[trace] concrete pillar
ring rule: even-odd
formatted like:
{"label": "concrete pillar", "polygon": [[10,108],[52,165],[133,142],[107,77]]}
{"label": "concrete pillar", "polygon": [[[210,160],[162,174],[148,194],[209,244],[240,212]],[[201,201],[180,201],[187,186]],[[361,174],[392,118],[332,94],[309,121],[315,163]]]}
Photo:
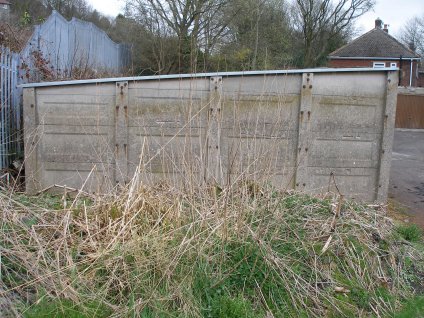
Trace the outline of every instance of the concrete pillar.
{"label": "concrete pillar", "polygon": [[387,203],[391,161],[396,112],[398,81],[398,73],[395,71],[390,71],[387,75],[385,104],[383,107],[383,126],[379,165],[379,172],[377,188],[377,194],[376,201],[379,203]]}
{"label": "concrete pillar", "polygon": [[223,181],[223,175],[221,157],[221,127],[222,105],[222,77],[218,76],[210,77],[210,106],[208,110],[207,135],[207,146],[206,144],[207,160],[206,174],[205,178],[207,182],[212,182],[216,184],[222,185]]}
{"label": "concrete pillar", "polygon": [[296,166],[295,189],[302,191],[308,189],[308,180],[311,180],[308,176],[308,156],[311,150],[312,140],[311,135],[311,131],[312,105],[313,79],[313,73],[302,73],[302,84],[300,96],[300,101],[299,116],[298,120],[299,124],[297,144],[297,157]]}
{"label": "concrete pillar", "polygon": [[128,142],[129,138],[128,123],[128,101],[129,103],[128,94],[128,82],[127,81],[123,82],[116,82],[116,100],[115,123],[115,157],[116,169],[115,180],[117,184],[124,185],[128,182]]}
{"label": "concrete pillar", "polygon": [[36,93],[34,88],[26,88],[23,93],[24,109],[24,123],[25,161],[25,165],[26,177],[25,175],[26,192],[31,195],[36,193],[38,188],[40,190],[39,169],[42,168],[38,166],[38,144],[40,140],[39,129],[39,123],[37,113]]}

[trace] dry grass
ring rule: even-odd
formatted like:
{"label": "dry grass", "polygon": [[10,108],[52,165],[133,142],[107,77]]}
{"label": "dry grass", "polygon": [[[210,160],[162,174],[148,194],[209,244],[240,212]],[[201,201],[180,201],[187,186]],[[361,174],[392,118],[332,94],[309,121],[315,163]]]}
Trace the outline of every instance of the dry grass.
{"label": "dry grass", "polygon": [[[409,295],[408,278],[402,264],[405,257],[412,259],[417,255],[401,240],[392,242],[392,223],[383,210],[344,202],[341,196],[328,195],[320,199],[294,193],[280,192],[270,187],[245,181],[219,192],[211,187],[187,193],[163,184],[152,187],[130,185],[119,194],[93,198],[89,200],[63,198],[40,205],[25,201],[13,195],[0,194],[2,227],[1,242],[3,299],[10,298],[16,305],[16,297],[23,302],[14,308],[29,313],[39,303],[49,303],[65,299],[76,305],[87,317],[107,315],[123,317],[131,314],[144,317],[168,316],[173,317],[231,316],[228,312],[244,312],[265,317],[307,316],[312,317],[335,316],[387,316],[398,308],[401,301]],[[93,303],[97,309],[93,314]]]}

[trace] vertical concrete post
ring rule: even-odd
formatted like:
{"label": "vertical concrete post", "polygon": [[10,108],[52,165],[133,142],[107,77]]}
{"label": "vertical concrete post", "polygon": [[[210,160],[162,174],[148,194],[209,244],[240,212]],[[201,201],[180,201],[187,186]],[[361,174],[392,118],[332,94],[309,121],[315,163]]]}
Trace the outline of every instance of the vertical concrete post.
{"label": "vertical concrete post", "polygon": [[206,182],[213,182],[222,186],[223,179],[223,175],[221,161],[221,132],[222,100],[222,77],[218,76],[210,77],[210,99],[208,112],[207,135],[206,154],[207,152]]}
{"label": "vertical concrete post", "polygon": [[310,153],[311,137],[311,125],[312,111],[313,73],[302,73],[302,84],[300,98],[299,118],[298,119],[299,124],[297,144],[297,157],[296,166],[295,189],[304,190],[308,187],[308,154]]}
{"label": "vertical concrete post", "polygon": [[24,122],[24,127],[25,161],[24,159],[26,175],[25,177],[26,191],[29,194],[35,194],[39,186],[39,177],[38,172],[40,168],[38,165],[38,145],[40,138],[38,128],[39,123],[37,113],[36,92],[35,88],[26,88],[23,92]]}
{"label": "vertical concrete post", "polygon": [[383,111],[382,118],[383,116],[382,138],[381,142],[379,174],[378,179],[376,201],[379,203],[387,203],[388,193],[390,172],[392,152],[395,122],[397,98],[398,82],[398,71],[390,71],[387,73],[386,94],[385,104],[383,107]]}
{"label": "vertical concrete post", "polygon": [[128,95],[128,82],[127,81],[123,82],[116,82],[116,100],[115,123],[115,159],[116,169],[115,180],[117,184],[124,185],[128,182],[128,139],[129,141],[128,133],[129,135],[128,128],[128,104],[129,100]]}

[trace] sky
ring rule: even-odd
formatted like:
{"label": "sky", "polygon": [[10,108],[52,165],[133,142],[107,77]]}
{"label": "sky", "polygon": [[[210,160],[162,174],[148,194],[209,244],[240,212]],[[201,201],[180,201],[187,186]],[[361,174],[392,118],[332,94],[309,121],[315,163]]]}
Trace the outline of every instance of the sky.
{"label": "sky", "polygon": [[116,17],[119,13],[123,13],[123,8],[125,1],[123,0],[87,0],[88,3],[95,9],[103,14],[107,16]]}
{"label": "sky", "polygon": [[374,9],[358,19],[356,27],[357,26],[360,32],[358,33],[362,34],[374,28],[375,24],[375,19],[380,18],[384,24],[389,24],[389,34],[396,36],[398,35],[403,25],[410,19],[415,16],[424,16],[424,0],[377,0]]}
{"label": "sky", "polygon": [[[357,20],[357,27],[360,35],[374,28],[374,22],[376,18],[381,18],[384,24],[389,24],[389,33],[395,36],[397,36],[402,26],[411,18],[417,15],[424,16],[424,0],[377,0],[375,8]],[[121,12],[124,5],[125,0],[88,0],[94,9],[108,16],[114,17]]]}

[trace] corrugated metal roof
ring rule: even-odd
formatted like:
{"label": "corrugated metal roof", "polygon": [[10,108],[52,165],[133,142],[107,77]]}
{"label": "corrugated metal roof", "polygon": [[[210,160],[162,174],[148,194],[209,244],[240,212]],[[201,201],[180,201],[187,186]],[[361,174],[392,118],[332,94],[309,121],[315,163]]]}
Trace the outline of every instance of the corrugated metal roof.
{"label": "corrugated metal roof", "polygon": [[301,74],[304,73],[331,73],[354,72],[378,72],[397,71],[399,68],[392,67],[388,68],[321,68],[307,69],[285,70],[250,71],[230,72],[205,73],[185,74],[163,75],[151,76],[131,77],[111,78],[107,78],[83,80],[62,81],[54,82],[31,83],[20,85],[24,88],[40,87],[57,86],[73,85],[90,84],[97,84],[114,82],[131,81],[165,80],[170,79],[210,78],[216,76],[228,77],[237,76],[273,75]]}
{"label": "corrugated metal roof", "polygon": [[398,58],[401,56],[404,58],[420,58],[420,56],[405,46],[396,39],[380,28],[375,28],[342,47],[329,54],[329,58],[348,57],[368,57],[391,58]]}

